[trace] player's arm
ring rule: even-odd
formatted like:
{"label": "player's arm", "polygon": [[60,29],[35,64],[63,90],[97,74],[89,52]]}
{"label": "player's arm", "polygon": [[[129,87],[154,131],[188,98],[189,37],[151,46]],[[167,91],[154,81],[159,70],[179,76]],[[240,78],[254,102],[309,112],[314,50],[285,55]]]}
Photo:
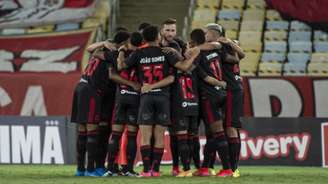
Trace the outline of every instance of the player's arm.
{"label": "player's arm", "polygon": [[144,84],[141,88],[141,93],[146,93],[154,89],[161,88],[169,85],[173,83],[175,79],[174,75],[170,75],[165,78],[155,83],[151,84]]}
{"label": "player's arm", "polygon": [[198,46],[197,47],[201,50],[208,50],[221,49],[222,47],[221,43],[217,42],[209,42],[202,44]]}
{"label": "player's arm", "polygon": [[239,46],[237,42],[226,38],[221,37],[218,41],[222,43],[222,44],[226,44],[230,46],[234,52],[235,51],[238,55],[238,58],[241,59],[243,59],[245,57],[245,53],[244,53],[242,48]]}
{"label": "player's arm", "polygon": [[126,85],[132,87],[134,90],[139,91],[140,91],[141,85],[138,83],[125,79],[118,74],[112,67],[109,67],[109,79],[110,79],[119,84]]}
{"label": "player's arm", "polygon": [[137,54],[135,52],[131,53],[129,57],[127,58],[125,57],[125,53],[127,50],[128,49],[124,46],[123,46],[119,48],[119,53],[117,59],[117,70],[119,71],[123,69],[125,69],[129,67],[134,65],[137,58]]}
{"label": "player's arm", "polygon": [[199,66],[198,65],[195,69],[197,75],[203,80],[207,83],[213,86],[217,86],[225,88],[226,87],[226,83],[227,82],[218,80],[215,78],[210,76]]}
{"label": "player's arm", "polygon": [[176,62],[174,65],[174,67],[182,71],[187,71],[185,72],[189,71],[192,66],[192,65],[194,61],[197,57],[200,52],[199,48],[192,48],[194,49],[190,49],[190,58],[186,58],[185,60]]}
{"label": "player's arm", "polygon": [[96,57],[102,60],[106,60],[104,50],[103,52],[102,47],[100,47],[96,49],[95,50],[92,54],[92,56]]}
{"label": "player's arm", "polygon": [[106,41],[97,42],[92,44],[87,47],[87,51],[89,52],[93,52],[94,51],[98,48],[105,47],[110,50],[116,50],[116,49],[113,43],[110,42],[106,40]]}
{"label": "player's arm", "polygon": [[226,86],[226,82],[224,81],[217,80],[216,78],[209,76],[208,76],[203,79],[203,80],[209,84],[215,86],[217,86],[225,88]]}

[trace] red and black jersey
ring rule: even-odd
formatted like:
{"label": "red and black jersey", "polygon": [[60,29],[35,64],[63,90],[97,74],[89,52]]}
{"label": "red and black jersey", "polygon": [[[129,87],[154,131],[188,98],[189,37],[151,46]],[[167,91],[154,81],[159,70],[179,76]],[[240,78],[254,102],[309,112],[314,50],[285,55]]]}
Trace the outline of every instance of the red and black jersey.
{"label": "red and black jersey", "polygon": [[198,92],[199,80],[203,80],[207,75],[199,66],[195,66],[197,67],[191,72],[184,72],[177,70],[175,73],[175,81],[171,89],[171,98],[172,114],[177,114],[185,116],[198,116],[199,108],[199,94]]}
{"label": "red and black jersey", "polygon": [[90,86],[94,88],[100,93],[103,95],[114,89],[115,89],[115,83],[114,83],[110,80],[109,79],[108,74],[109,62],[100,59],[94,56],[92,56],[89,60],[87,66],[84,71],[82,75],[82,79],[84,79]]}
{"label": "red and black jersey", "polygon": [[[138,104],[139,102],[139,92],[135,91],[132,87],[126,85],[120,84],[118,84],[116,90],[116,101],[128,104]],[[124,69],[120,71],[117,70],[117,63],[118,51],[116,51],[111,54],[106,55],[107,60],[113,60],[110,65],[122,78],[132,81],[137,82],[137,76],[136,69],[135,67],[131,67],[127,69]],[[132,52],[133,51],[127,51],[125,57],[128,57]]]}
{"label": "red and black jersey", "polygon": [[[125,62],[128,67],[137,67],[138,82],[142,84],[152,84],[162,80],[168,76],[172,74],[172,66],[174,66],[178,60],[173,54],[167,54],[163,52],[160,47],[154,46],[151,46],[139,49],[134,52],[127,58]],[[150,94],[161,95],[165,95],[169,96],[169,92],[170,86],[165,87],[156,89],[154,89],[148,93]]]}
{"label": "red and black jersey", "polygon": [[[223,68],[223,78],[227,83],[227,89],[235,90],[239,90],[243,89],[242,84],[242,79],[240,75],[240,72],[239,63],[234,64],[226,62],[225,62],[223,58],[222,66]],[[225,57],[226,54],[234,54],[232,53],[232,49],[230,46],[224,45],[223,44],[222,53],[223,51],[223,56]]]}
{"label": "red and black jersey", "polygon": [[[196,60],[203,71],[209,76],[221,81],[222,79],[223,81],[222,66],[222,55],[220,51],[218,50],[212,50],[210,51],[201,51],[199,55]],[[221,94],[222,89],[216,86],[211,85],[206,82],[202,80],[200,82],[200,91],[201,95],[204,95],[214,97]]]}

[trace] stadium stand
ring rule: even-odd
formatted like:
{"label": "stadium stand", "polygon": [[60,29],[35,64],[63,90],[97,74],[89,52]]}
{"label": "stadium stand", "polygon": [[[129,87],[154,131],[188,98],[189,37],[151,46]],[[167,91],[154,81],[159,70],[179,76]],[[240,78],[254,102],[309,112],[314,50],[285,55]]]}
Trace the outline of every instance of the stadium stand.
{"label": "stadium stand", "polygon": [[227,37],[239,40],[241,46],[246,53],[246,58],[240,63],[241,74],[244,76],[275,76],[280,75],[297,76],[301,75],[328,76],[328,33],[321,31],[312,29],[309,25],[297,20],[285,20],[276,10],[267,8],[264,0],[205,0],[207,1],[198,0],[195,12],[200,11],[204,11],[209,12],[198,18],[196,13],[192,20],[198,24],[193,24],[192,28],[203,27],[207,22],[215,21],[225,27]]}

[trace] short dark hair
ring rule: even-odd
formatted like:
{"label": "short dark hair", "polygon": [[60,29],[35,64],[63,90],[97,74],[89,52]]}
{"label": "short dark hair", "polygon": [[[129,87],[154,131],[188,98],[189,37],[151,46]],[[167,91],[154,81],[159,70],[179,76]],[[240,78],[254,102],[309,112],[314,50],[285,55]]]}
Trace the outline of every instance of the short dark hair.
{"label": "short dark hair", "polygon": [[155,41],[158,37],[159,31],[158,32],[158,27],[156,26],[149,26],[144,29],[142,34],[145,41],[150,42],[151,42]]}
{"label": "short dark hair", "polygon": [[197,44],[201,44],[205,43],[205,34],[203,30],[201,29],[194,29],[190,34],[190,39]]}
{"label": "short dark hair", "polygon": [[143,30],[147,27],[151,25],[150,23],[144,22],[140,24],[138,28],[138,31],[142,31]]}
{"label": "short dark hair", "polygon": [[177,23],[176,19],[170,18],[167,19],[162,22],[162,25],[167,25],[176,24]]}
{"label": "short dark hair", "polygon": [[114,37],[113,42],[116,44],[120,44],[125,41],[126,41],[130,38],[130,34],[128,32],[124,31],[120,31],[116,33]]}
{"label": "short dark hair", "polygon": [[138,32],[133,32],[132,34],[131,32],[130,41],[130,42],[132,45],[137,47],[141,45],[143,40],[142,34]]}

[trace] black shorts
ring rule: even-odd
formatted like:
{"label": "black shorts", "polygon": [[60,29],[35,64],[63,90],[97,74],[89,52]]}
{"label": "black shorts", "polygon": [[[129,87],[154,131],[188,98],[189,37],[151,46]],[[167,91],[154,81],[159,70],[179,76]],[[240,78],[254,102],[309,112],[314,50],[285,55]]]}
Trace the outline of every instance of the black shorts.
{"label": "black shorts", "polygon": [[111,124],[113,116],[113,112],[115,104],[115,90],[111,91],[110,91],[107,93],[102,97],[101,108],[101,116],[100,120],[103,122],[109,122],[107,123]]}
{"label": "black shorts", "polygon": [[138,110],[138,105],[136,104],[119,103],[116,103],[115,106],[114,111],[113,124],[126,124],[135,125],[137,124]]}
{"label": "black shorts", "polygon": [[240,128],[242,127],[240,119],[243,115],[243,90],[232,90],[228,89],[227,92],[227,97],[225,111],[225,124],[224,122],[225,127],[229,127]]}
{"label": "black shorts", "polygon": [[140,102],[138,116],[138,124],[143,125],[159,125],[168,126],[170,123],[170,98],[166,96],[162,95],[155,95],[145,94],[140,97]]}
{"label": "black shorts", "polygon": [[100,119],[101,109],[101,95],[97,94],[96,90],[91,87],[86,83],[82,82],[80,82],[76,87],[74,92],[71,117],[71,122],[78,123],[99,123]]}
{"label": "black shorts", "polygon": [[212,97],[202,96],[201,99],[201,114],[205,124],[212,124],[212,123],[217,121],[222,120],[222,110],[224,106],[224,103],[220,100],[216,99]]}
{"label": "black shorts", "polygon": [[198,116],[174,116],[173,118],[173,115],[171,119],[172,121],[172,131],[175,133],[179,131],[187,131],[191,134],[198,133]]}

